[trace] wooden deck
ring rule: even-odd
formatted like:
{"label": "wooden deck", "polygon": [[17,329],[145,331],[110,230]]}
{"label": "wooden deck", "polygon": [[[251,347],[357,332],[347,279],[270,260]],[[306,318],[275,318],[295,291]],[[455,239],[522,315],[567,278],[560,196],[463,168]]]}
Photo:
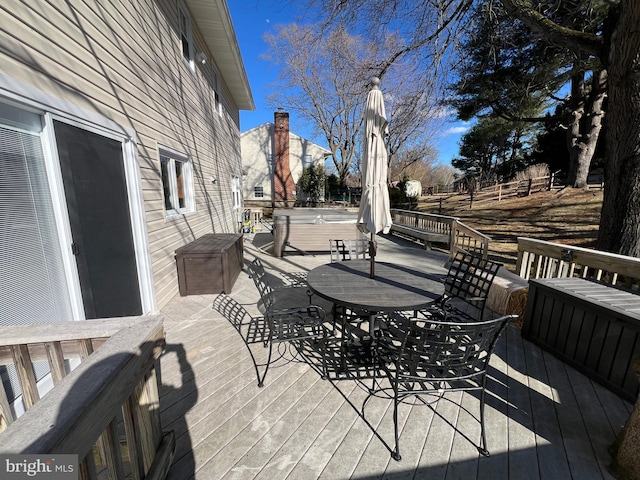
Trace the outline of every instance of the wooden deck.
{"label": "wooden deck", "polygon": [[[451,402],[439,400],[434,411],[427,407],[400,407],[402,462],[392,461],[389,448],[393,446],[392,401],[373,398],[366,408],[366,421],[358,414],[366,392],[354,380],[322,380],[316,369],[301,358],[281,359],[270,368],[263,388],[258,388],[254,364],[265,361],[267,350],[259,343],[251,344],[251,334],[241,322],[243,309],[256,316],[257,290],[243,271],[226,303],[216,295],[177,297],[163,310],[168,347],[161,359],[161,412],[163,428],[177,432],[177,452],[168,478],[172,480],[257,479],[439,479],[474,478],[555,479],[590,479],[613,478],[606,469],[611,460],[607,450],[628,417],[632,406],[539,348],[521,338],[519,328],[510,325],[492,357],[486,415],[489,457],[481,457],[476,450],[480,434],[477,396],[470,393],[447,394],[449,399],[462,402],[463,409]],[[395,262],[426,271],[446,273],[442,266],[446,256],[394,238],[379,240],[378,260]],[[282,273],[304,271],[328,261],[328,256],[288,255],[280,259],[268,255],[268,243],[263,250],[255,247],[270,234],[256,234],[255,239],[245,241],[245,263],[258,254],[277,281],[283,281]]]}

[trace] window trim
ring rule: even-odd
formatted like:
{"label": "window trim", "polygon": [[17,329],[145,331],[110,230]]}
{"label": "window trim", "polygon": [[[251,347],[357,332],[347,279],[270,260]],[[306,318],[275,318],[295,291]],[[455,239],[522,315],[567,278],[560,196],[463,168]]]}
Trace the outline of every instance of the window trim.
{"label": "window trim", "polygon": [[223,106],[222,96],[220,92],[220,77],[217,71],[214,66],[213,76],[214,80],[213,81],[213,85],[214,99],[215,109],[218,115],[221,117],[223,116],[224,107]]}
{"label": "window trim", "polygon": [[[165,218],[168,219],[187,215],[195,212],[195,204],[193,182],[193,167],[190,158],[186,155],[177,152],[165,147],[158,147],[158,157],[160,164],[160,168],[163,193],[163,205],[165,212]],[[185,204],[183,208],[179,206],[178,187],[178,182],[176,174],[176,162],[182,163],[183,187],[184,200]],[[165,189],[164,176],[162,172],[163,168],[163,159],[167,159],[167,172],[169,184],[169,192],[171,204],[173,208],[167,210],[167,202]]]}
{"label": "window trim", "polygon": [[[187,64],[192,71],[195,71],[195,53],[193,31],[193,23],[187,7],[183,0],[179,0],[178,5],[178,26],[180,45],[181,56],[183,61]],[[188,57],[185,55],[184,48],[185,39],[187,43]],[[183,18],[185,22],[186,32],[183,32],[183,26],[182,22]]]}
{"label": "window trim", "polygon": [[231,178],[232,201],[233,203],[232,208],[236,210],[241,209],[243,205],[242,190],[241,180],[239,176],[233,174]]}

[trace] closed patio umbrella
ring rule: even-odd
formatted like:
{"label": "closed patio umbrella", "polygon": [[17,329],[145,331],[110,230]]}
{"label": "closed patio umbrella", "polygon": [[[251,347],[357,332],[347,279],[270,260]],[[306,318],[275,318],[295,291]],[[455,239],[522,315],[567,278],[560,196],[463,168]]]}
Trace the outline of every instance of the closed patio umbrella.
{"label": "closed patio umbrella", "polygon": [[375,257],[378,246],[374,236],[379,232],[388,233],[392,223],[387,182],[388,158],[384,137],[387,130],[387,122],[383,96],[382,92],[379,87],[380,80],[374,76],[372,80],[372,88],[367,97],[364,118],[365,120],[362,165],[362,194],[359,207],[358,220],[359,228],[366,233],[369,232],[371,236],[370,245],[370,255],[371,259],[370,278],[375,278]]}

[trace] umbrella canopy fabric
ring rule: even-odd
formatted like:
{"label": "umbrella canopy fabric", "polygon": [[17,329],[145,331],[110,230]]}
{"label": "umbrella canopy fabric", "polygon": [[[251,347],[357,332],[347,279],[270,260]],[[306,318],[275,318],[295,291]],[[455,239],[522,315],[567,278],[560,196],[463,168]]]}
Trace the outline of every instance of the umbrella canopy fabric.
{"label": "umbrella canopy fabric", "polygon": [[383,95],[377,84],[380,80],[375,79],[373,89],[368,93],[364,119],[365,121],[362,167],[362,183],[363,187],[357,222],[361,230],[369,232],[373,235],[379,232],[388,233],[392,223],[387,183],[388,165],[388,156],[383,134],[387,132],[387,122]]}

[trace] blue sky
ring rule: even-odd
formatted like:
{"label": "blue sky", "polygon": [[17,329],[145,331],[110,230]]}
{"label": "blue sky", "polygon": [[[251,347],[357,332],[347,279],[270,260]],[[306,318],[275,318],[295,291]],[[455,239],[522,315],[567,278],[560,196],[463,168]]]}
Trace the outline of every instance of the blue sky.
{"label": "blue sky", "polygon": [[[264,123],[273,121],[273,109],[267,106],[265,99],[272,85],[276,82],[278,75],[277,69],[259,57],[267,51],[267,46],[262,39],[264,33],[272,30],[276,25],[294,22],[302,12],[297,11],[295,3],[286,0],[278,2],[271,0],[228,0],[228,4],[256,107],[256,111],[240,111],[240,128],[242,132]],[[442,140],[439,145],[439,163],[448,164],[458,151],[458,141],[469,126],[462,122],[453,121],[446,124],[441,136]],[[296,125],[296,118],[291,116],[291,128],[292,132],[326,147],[326,143],[320,138],[312,138],[310,131],[306,130],[302,124]]]}

